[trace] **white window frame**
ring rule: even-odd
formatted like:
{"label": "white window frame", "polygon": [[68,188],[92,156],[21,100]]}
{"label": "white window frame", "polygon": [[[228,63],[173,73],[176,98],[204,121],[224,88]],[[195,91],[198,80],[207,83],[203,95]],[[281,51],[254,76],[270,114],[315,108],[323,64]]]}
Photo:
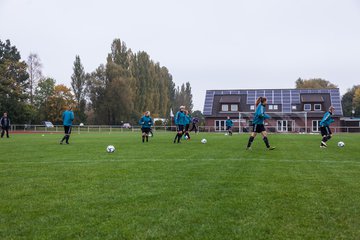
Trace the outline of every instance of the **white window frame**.
{"label": "white window frame", "polygon": [[255,105],[251,105],[250,108],[250,110],[255,110]]}
{"label": "white window frame", "polygon": [[226,120],[215,120],[214,123],[214,127],[216,132],[218,132],[225,131],[226,129]]}
{"label": "white window frame", "polygon": [[[322,111],[322,107],[321,104],[314,104],[314,111]],[[320,108],[318,109],[315,107],[320,106]]]}
{"label": "white window frame", "polygon": [[[311,128],[312,132],[320,132],[320,124],[321,120],[312,120],[312,123]],[[317,122],[317,124],[315,128],[314,127],[314,122]]]}
{"label": "white window frame", "polygon": [[[311,104],[304,104],[304,111],[311,111]],[[310,107],[310,109],[307,109],[307,107]]]}
{"label": "white window frame", "polygon": [[[222,104],[221,110],[224,112],[228,112],[229,111],[229,107],[228,104]],[[226,110],[225,108],[226,106]]]}
{"label": "white window frame", "polygon": [[278,105],[273,105],[273,109],[276,110],[278,110]]}
{"label": "white window frame", "polygon": [[[277,132],[289,132],[290,126],[292,131],[293,129],[294,131],[295,121],[293,120],[277,120],[276,128]],[[279,124],[280,122],[280,126]]]}
{"label": "white window frame", "polygon": [[273,110],[273,105],[268,105],[269,109],[269,110]]}
{"label": "white window frame", "polygon": [[232,112],[237,112],[238,110],[238,104],[231,104],[230,109]]}
{"label": "white window frame", "polygon": [[292,110],[297,110],[297,106],[296,105],[292,105]]}

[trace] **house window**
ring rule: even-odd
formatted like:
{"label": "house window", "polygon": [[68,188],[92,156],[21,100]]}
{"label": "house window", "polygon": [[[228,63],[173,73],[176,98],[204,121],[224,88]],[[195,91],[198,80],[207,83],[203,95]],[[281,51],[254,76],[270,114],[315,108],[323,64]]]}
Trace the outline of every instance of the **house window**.
{"label": "house window", "polygon": [[311,111],[311,104],[304,104],[304,111]]}
{"label": "house window", "polygon": [[278,110],[278,105],[274,105],[273,108],[274,110]]}
{"label": "house window", "polygon": [[317,111],[321,111],[321,104],[314,104],[314,110]]}
{"label": "house window", "polygon": [[292,108],[292,110],[297,110],[297,106],[295,105],[293,105]]}
{"label": "house window", "polygon": [[312,132],[319,132],[320,130],[320,121],[322,120],[313,120],[312,123]]}
{"label": "house window", "polygon": [[273,105],[269,105],[269,110],[273,110]]}
{"label": "house window", "polygon": [[228,111],[228,105],[227,104],[223,104],[222,107],[222,111]]}
{"label": "house window", "polygon": [[236,104],[232,104],[231,107],[231,111],[238,111],[238,105]]}
{"label": "house window", "polygon": [[215,131],[225,131],[226,129],[226,120],[215,120]]}
{"label": "house window", "polygon": [[251,105],[250,108],[250,110],[255,110],[255,106],[253,105]]}
{"label": "house window", "polygon": [[292,120],[278,120],[277,123],[277,131],[280,132],[292,132],[293,130],[294,125],[294,121]]}

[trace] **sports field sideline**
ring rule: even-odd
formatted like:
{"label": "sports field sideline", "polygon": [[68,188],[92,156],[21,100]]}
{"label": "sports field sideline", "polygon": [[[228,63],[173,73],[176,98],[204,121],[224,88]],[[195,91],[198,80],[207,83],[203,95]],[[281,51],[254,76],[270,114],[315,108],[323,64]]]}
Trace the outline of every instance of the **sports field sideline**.
{"label": "sports field sideline", "polygon": [[[13,134],[10,139],[0,139],[0,239],[357,239],[360,235],[360,147],[360,134],[337,134],[330,140],[328,149],[320,149],[320,135],[276,134],[269,135],[270,143],[278,148],[273,151],[267,151],[260,137],[256,138],[252,151],[245,151],[248,135],[235,133],[232,137],[223,134],[205,133],[194,135],[190,141],[183,140],[181,144],[172,144],[174,133],[155,132],[155,136],[143,144],[139,133],[92,134],[72,134],[69,145],[59,145],[61,134]],[[106,146],[111,144],[117,148],[114,153],[106,153]],[[345,148],[337,147],[337,141],[345,141]],[[207,138],[207,144],[201,144],[201,138]]]}

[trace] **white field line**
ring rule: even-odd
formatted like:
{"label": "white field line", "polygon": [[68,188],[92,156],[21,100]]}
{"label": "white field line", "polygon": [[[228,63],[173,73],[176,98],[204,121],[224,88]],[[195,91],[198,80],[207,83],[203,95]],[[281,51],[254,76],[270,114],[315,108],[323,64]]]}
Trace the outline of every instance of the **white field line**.
{"label": "white field line", "polygon": [[360,161],[346,160],[301,160],[281,159],[275,160],[277,159],[242,159],[236,158],[216,159],[212,158],[192,159],[181,158],[173,159],[158,159],[154,158],[148,159],[138,158],[140,159],[134,158],[129,159],[113,159],[105,160],[107,159],[99,160],[85,160],[51,161],[34,161],[12,162],[0,162],[0,165],[16,165],[39,164],[55,164],[88,163],[93,164],[111,162],[158,162],[173,162],[190,161],[194,162],[199,161],[250,161],[273,162],[297,163],[305,162],[314,163],[320,163],[343,164],[351,164],[360,165]]}

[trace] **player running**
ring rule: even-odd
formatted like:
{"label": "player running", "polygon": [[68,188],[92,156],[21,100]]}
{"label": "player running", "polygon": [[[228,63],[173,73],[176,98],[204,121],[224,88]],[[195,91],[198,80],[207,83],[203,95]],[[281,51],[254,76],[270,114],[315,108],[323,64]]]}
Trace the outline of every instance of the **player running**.
{"label": "player running", "polygon": [[334,122],[334,120],[332,117],[332,115],[335,109],[333,106],[329,106],[329,111],[325,113],[321,121],[320,122],[320,129],[322,137],[323,137],[321,143],[320,147],[323,148],[327,148],[327,146],[326,142],[331,139],[332,135],[331,129],[330,128],[330,124]]}
{"label": "player running", "polygon": [[189,128],[191,120],[191,115],[190,115],[188,110],[185,110],[185,135],[187,138],[187,140],[190,140]]}
{"label": "player running", "polygon": [[146,142],[148,142],[148,138],[150,130],[151,130],[151,126],[153,125],[153,121],[151,117],[150,116],[150,111],[146,111],[139,121],[140,126],[141,124],[142,136],[142,142],[144,143],[146,138]]}
{"label": "player running", "polygon": [[273,150],[276,148],[270,146],[267,136],[267,133],[264,126],[264,120],[270,118],[270,116],[265,113],[265,109],[267,102],[267,101],[266,97],[259,97],[256,101],[256,110],[254,115],[253,124],[253,130],[249,138],[248,143],[246,150],[251,150],[251,145],[253,141],[257,134],[257,133],[261,133],[263,137],[263,140],[268,150]]}
{"label": "player running", "polygon": [[174,143],[176,143],[176,139],[178,144],[180,141],[185,129],[184,128],[186,123],[185,106],[180,106],[180,108],[178,112],[176,113],[175,118],[174,120],[176,125],[177,131],[177,133],[174,139]]}
{"label": "player running", "polygon": [[226,130],[227,130],[229,135],[232,136],[232,130],[233,122],[230,118],[230,116],[227,116],[226,125]]}

